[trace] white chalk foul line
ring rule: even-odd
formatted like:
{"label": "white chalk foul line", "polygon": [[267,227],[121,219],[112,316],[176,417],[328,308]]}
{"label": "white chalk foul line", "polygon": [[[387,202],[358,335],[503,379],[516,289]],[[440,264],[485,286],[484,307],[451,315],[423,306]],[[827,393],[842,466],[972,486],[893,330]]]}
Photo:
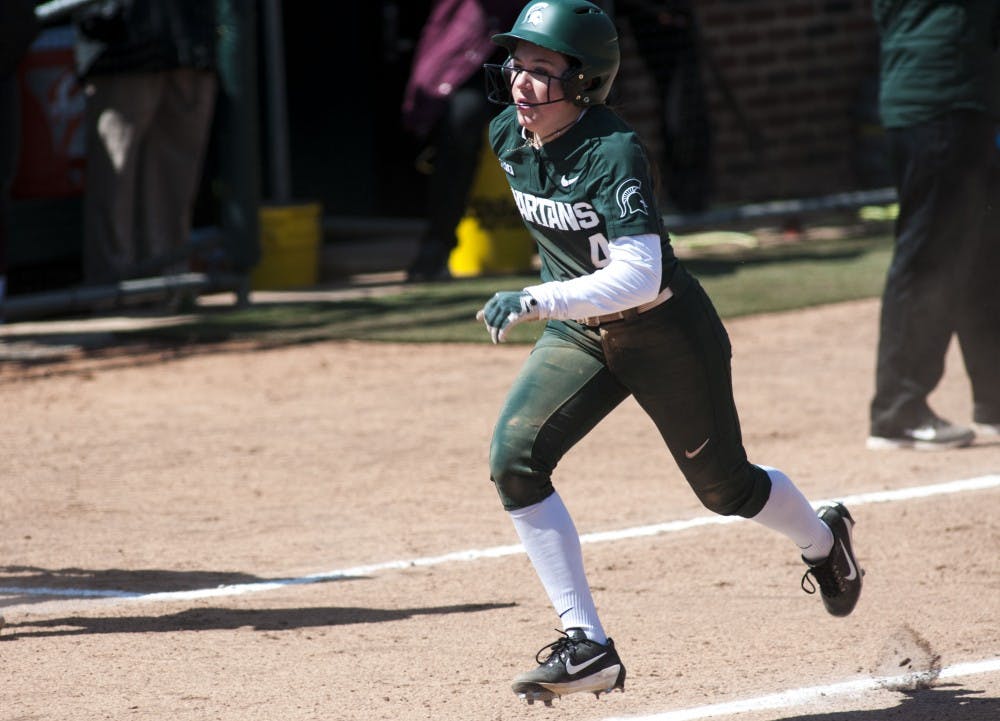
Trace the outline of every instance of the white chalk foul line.
{"label": "white chalk foul line", "polygon": [[[525,553],[522,545],[516,544],[482,549],[471,549],[434,556],[384,562],[329,571],[288,579],[279,579],[182,591],[145,593],[116,590],[101,590],[69,588],[20,587],[16,586],[0,587],[0,595],[41,596],[70,598],[163,601],[183,600],[242,595],[267,591],[292,586],[368,576],[381,572],[418,567],[426,567],[455,562],[496,558]],[[1000,474],[937,484],[846,496],[839,499],[850,507],[878,503],[895,502],[932,496],[982,490],[1000,487]],[[713,515],[617,530],[582,534],[580,543],[593,544],[673,533],[703,526],[718,525],[745,520],[739,517]],[[814,504],[818,506],[831,501],[819,501]]]}
{"label": "white chalk foul line", "polygon": [[[802,688],[735,701],[652,714],[653,715],[608,718],[603,721],[695,721],[699,719],[734,716],[744,713],[774,710],[803,705],[825,697],[863,694],[880,689],[912,686],[912,679],[905,676],[877,678],[863,678],[828,685]],[[985,673],[1000,672],[1000,658],[957,664],[942,670],[938,678],[955,678]]]}

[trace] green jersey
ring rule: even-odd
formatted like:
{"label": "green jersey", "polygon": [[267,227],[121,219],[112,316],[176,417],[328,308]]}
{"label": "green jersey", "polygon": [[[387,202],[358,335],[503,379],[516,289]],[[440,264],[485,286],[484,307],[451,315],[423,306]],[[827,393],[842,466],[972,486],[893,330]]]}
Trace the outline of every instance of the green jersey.
{"label": "green jersey", "polygon": [[490,125],[490,142],[510,185],[516,205],[539,250],[542,281],[561,281],[588,275],[609,263],[608,243],[618,237],[654,234],[659,235],[662,251],[661,290],[669,284],[677,263],[668,234],[664,232],[655,200],[646,153],[635,132],[611,110],[604,106],[592,107],[563,135],[537,149],[527,144],[516,116],[516,107],[510,106],[497,116]]}

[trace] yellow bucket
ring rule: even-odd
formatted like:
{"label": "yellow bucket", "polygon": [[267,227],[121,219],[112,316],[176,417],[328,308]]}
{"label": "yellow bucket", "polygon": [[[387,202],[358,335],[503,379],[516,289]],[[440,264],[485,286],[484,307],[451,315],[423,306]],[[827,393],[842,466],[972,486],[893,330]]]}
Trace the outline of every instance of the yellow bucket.
{"label": "yellow bucket", "polygon": [[322,207],[317,203],[300,204],[265,207],[259,209],[261,249],[261,260],[251,274],[252,288],[258,290],[300,288],[314,285],[318,282],[319,254],[321,231],[320,216]]}
{"label": "yellow bucket", "polygon": [[484,142],[465,215],[456,229],[457,243],[449,258],[449,270],[454,277],[471,277],[485,275],[530,272],[536,250],[534,242],[524,226],[503,173],[488,142]]}

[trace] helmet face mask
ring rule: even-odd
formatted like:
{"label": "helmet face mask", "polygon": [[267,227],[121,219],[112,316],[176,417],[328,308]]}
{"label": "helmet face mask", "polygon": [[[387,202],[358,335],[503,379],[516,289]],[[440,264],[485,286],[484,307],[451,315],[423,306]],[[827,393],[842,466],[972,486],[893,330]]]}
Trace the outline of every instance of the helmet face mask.
{"label": "helmet face mask", "polygon": [[[572,95],[565,89],[576,71],[575,67],[570,67],[562,75],[552,75],[539,70],[531,70],[514,66],[514,57],[510,57],[502,64],[484,64],[487,88],[487,98],[490,102],[503,105],[510,105],[515,104],[512,91],[512,87],[522,73],[526,74],[538,83],[544,83],[546,87],[545,101],[528,104],[534,106],[547,105],[568,100]],[[562,87],[562,92],[558,97],[553,99],[552,92],[554,84]]]}
{"label": "helmet face mask", "polygon": [[[620,63],[620,55],[616,27],[605,12],[586,0],[549,0],[545,2],[531,2],[523,9],[510,32],[493,36],[493,41],[505,48],[512,56],[519,42],[524,41],[559,53],[570,59],[570,69],[560,77],[566,99],[581,107],[604,103],[609,93]],[[492,92],[503,88],[489,88],[492,102],[502,102],[503,92]]]}

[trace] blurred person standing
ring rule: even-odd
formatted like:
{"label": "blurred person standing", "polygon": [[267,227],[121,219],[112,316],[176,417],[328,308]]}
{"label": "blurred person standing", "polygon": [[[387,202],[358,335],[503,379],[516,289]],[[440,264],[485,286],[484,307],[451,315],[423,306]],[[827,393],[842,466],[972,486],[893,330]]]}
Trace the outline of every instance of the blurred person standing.
{"label": "blurred person standing", "polygon": [[[984,227],[988,211],[996,215],[997,196],[988,192],[991,161],[996,152],[996,127],[988,106],[1000,80],[995,62],[1000,24],[1000,4],[995,0],[971,0],[961,3],[926,0],[875,0],[873,10],[881,41],[879,110],[887,135],[893,178],[900,198],[894,249],[882,300],[874,395],[870,407],[869,449],[913,448],[924,450],[959,447],[972,443],[976,433],[1000,434],[1000,297],[994,277],[1000,264],[996,229]],[[971,384],[973,400],[973,427],[953,423],[938,416],[929,406],[928,397],[942,378],[948,344],[956,333]]]}
{"label": "blurred person standing", "polygon": [[420,35],[402,105],[402,123],[406,130],[428,145],[430,173],[427,197],[427,227],[420,240],[418,253],[408,270],[408,281],[425,281],[449,278],[448,259],[457,242],[456,229],[465,211],[480,156],[486,125],[498,110],[485,98],[482,65],[500,52],[490,38],[510,26],[522,7],[519,0],[436,0]]}
{"label": "blurred person standing", "polygon": [[656,86],[658,119],[662,148],[658,162],[659,178],[667,198],[680,213],[702,212],[708,207],[712,191],[712,132],[705,89],[702,81],[700,40],[693,0],[614,0],[615,19],[629,21],[638,52]]}
{"label": "blurred person standing", "polygon": [[34,0],[1,0],[0,5],[0,322],[3,322],[3,308],[6,295],[7,251],[10,223],[10,191],[16,174],[21,135],[19,91],[16,75],[17,66],[40,29],[34,13],[35,4]]}
{"label": "blurred person standing", "polygon": [[84,278],[88,284],[112,283],[141,275],[183,272],[188,268],[183,251],[190,234],[192,214],[214,112],[217,87],[216,68],[217,27],[214,3],[203,0],[105,0],[77,15],[76,70],[85,83],[87,162],[84,208]]}
{"label": "blurred person standing", "polygon": [[989,111],[991,122],[991,142],[988,149],[989,165],[985,214],[980,249],[976,262],[977,271],[973,279],[975,296],[984,302],[982,312],[977,316],[980,326],[978,330],[979,336],[986,339],[986,348],[977,355],[986,367],[977,373],[988,378],[992,368],[993,379],[985,381],[980,396],[974,396],[973,430],[978,436],[1000,438],[1000,339],[1000,292],[997,288],[994,273],[1000,269],[1000,17],[997,18],[997,46],[992,59],[992,79],[990,83]]}

